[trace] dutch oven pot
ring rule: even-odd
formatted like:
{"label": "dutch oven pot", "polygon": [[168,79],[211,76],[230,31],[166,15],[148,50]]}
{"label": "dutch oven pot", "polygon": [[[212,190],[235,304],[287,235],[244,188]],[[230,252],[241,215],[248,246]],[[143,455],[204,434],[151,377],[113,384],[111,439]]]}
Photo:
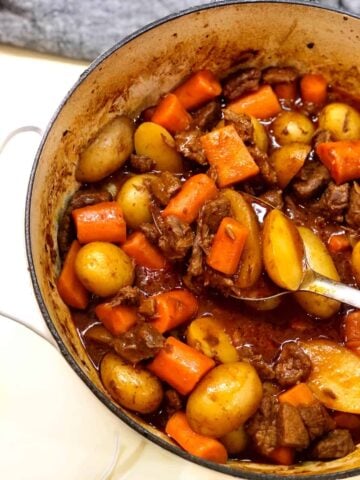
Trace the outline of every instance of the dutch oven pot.
{"label": "dutch oven pot", "polygon": [[313,475],[325,479],[353,476],[360,473],[360,449],[342,459],[329,462],[314,462],[288,467],[231,461],[226,465],[219,465],[196,458],[182,451],[164,435],[114,403],[103,387],[96,371],[88,357],[73,325],[69,311],[60,298],[55,287],[60,265],[57,244],[58,222],[67,200],[78,187],[74,174],[79,154],[89,140],[110,118],[120,113],[134,118],[144,109],[155,104],[161,95],[170,90],[192,71],[206,68],[218,73],[228,72],[240,66],[294,65],[300,72],[319,71],[335,84],[340,84],[347,91],[360,95],[360,72],[357,64],[360,52],[360,19],[310,4],[262,1],[258,2],[219,2],[180,13],[153,24],[122,41],[96,60],[82,76],[66,98],[51,121],[38,151],[32,173],[27,197],[26,230],[28,259],[36,295],[44,317],[64,356],[72,367],[104,404],[130,426],[154,442],[180,456],[221,472],[244,478],[279,478],[284,476],[302,478]]}

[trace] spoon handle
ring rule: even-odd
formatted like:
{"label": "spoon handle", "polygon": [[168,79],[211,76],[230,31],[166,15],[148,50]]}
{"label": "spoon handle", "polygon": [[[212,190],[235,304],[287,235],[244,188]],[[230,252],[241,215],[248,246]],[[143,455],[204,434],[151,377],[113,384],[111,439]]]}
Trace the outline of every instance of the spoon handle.
{"label": "spoon handle", "polygon": [[358,308],[360,308],[360,290],[330,279],[316,272],[311,272],[311,277],[301,285],[301,291],[306,291],[316,293],[324,296]]}

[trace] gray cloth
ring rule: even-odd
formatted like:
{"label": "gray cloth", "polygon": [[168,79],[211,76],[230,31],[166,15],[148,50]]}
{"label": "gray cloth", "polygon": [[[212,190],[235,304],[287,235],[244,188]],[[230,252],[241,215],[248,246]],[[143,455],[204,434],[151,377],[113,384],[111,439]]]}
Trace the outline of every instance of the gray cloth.
{"label": "gray cloth", "polygon": [[[91,60],[124,37],[141,27],[157,19],[192,6],[206,4],[210,0],[0,0],[0,42],[44,52],[53,53],[75,58]],[[332,6],[340,6],[345,9],[354,9],[360,12],[360,0],[313,0]]]}

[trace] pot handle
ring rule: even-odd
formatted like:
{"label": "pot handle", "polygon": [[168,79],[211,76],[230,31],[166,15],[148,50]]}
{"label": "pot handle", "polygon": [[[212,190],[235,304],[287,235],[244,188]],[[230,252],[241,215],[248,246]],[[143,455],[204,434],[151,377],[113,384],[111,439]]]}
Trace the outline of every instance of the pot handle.
{"label": "pot handle", "polygon": [[25,326],[56,347],[55,341],[51,335],[44,321],[35,298],[28,268],[25,245],[24,224],[25,207],[27,187],[34,156],[43,132],[41,128],[35,125],[24,125],[13,129],[0,138],[0,190],[1,228],[2,232],[0,254],[0,314]]}

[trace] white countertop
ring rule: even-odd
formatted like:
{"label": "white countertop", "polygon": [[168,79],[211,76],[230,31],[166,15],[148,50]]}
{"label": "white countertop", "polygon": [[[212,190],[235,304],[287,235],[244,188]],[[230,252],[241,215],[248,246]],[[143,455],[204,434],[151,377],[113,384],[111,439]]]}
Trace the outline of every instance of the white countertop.
{"label": "white countertop", "polygon": [[[0,432],[0,478],[12,480],[138,480],[142,478],[149,480],[186,480],[193,478],[199,480],[222,480],[230,477],[208,470],[186,461],[161,449],[131,430],[98,400],[72,370],[60,354],[42,318],[34,296],[26,261],[24,233],[24,216],[27,185],[35,153],[40,141],[38,130],[44,130],[56,107],[84,69],[85,63],[50,57],[0,45],[1,88],[0,93],[0,189],[1,227],[0,246]],[[9,134],[18,129],[18,134],[9,139]],[[9,140],[1,151],[1,144]],[[34,334],[31,330],[38,332],[41,336]]]}

